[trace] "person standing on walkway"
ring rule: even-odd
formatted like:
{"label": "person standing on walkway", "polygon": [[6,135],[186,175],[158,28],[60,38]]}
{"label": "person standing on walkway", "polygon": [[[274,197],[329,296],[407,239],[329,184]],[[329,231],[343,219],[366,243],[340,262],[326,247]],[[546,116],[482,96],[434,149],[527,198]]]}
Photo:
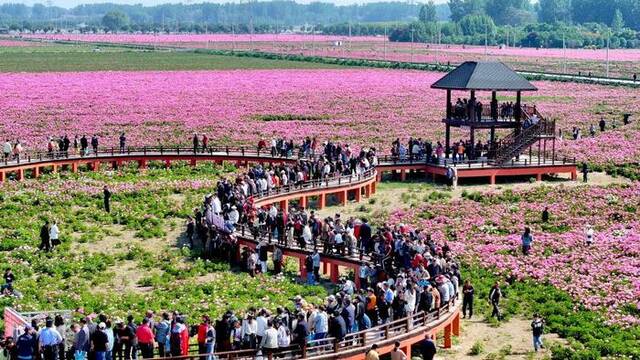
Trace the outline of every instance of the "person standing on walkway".
{"label": "person standing on walkway", "polygon": [[152,331],[149,325],[149,318],[144,317],[141,325],[137,327],[135,331],[138,347],[140,349],[142,357],[146,359],[153,358],[154,346],[154,336]]}
{"label": "person standing on walkway", "polygon": [[583,175],[583,182],[585,182],[585,184],[588,180],[588,173],[589,171],[588,166],[586,162],[585,161],[582,165],[582,169],[581,171]]}
{"label": "person standing on walkway", "polygon": [[108,336],[106,332],[106,325],[103,321],[98,324],[98,328],[91,336],[91,342],[92,350],[95,355],[95,360],[110,360],[112,359],[107,359],[106,355],[109,345],[109,340]]}
{"label": "person standing on walkway", "polygon": [[209,140],[206,134],[203,134],[202,139],[202,153],[205,153],[207,149],[208,145],[208,140]]}
{"label": "person standing on walkway", "polygon": [[56,329],[52,318],[47,317],[45,322],[46,326],[40,333],[39,337],[39,349],[43,356],[42,360],[58,360],[58,346],[62,341],[62,337]]}
{"label": "person standing on walkway", "polygon": [[9,158],[13,149],[13,145],[11,143],[9,139],[7,139],[3,145],[3,149],[4,159],[6,162]]}
{"label": "person standing on walkway", "polygon": [[92,145],[94,155],[97,155],[98,153],[99,140],[97,135],[95,133],[92,137],[91,142],[91,147]]}
{"label": "person standing on walkway", "polygon": [[33,329],[30,325],[25,325],[25,332],[19,336],[16,342],[17,356],[17,360],[33,360],[35,355],[37,346],[36,339]]}
{"label": "person standing on walkway", "polygon": [[103,189],[104,201],[104,207],[106,212],[109,213],[110,213],[110,199],[112,194],[108,187],[108,186],[105,185]]}
{"label": "person standing on walkway", "polygon": [[124,153],[125,152],[126,142],[126,137],[125,132],[122,132],[119,138],[119,143],[120,153]]}
{"label": "person standing on walkway", "polygon": [[603,132],[605,131],[606,125],[605,119],[602,117],[599,122],[600,131]]}
{"label": "person standing on walkway", "polygon": [[539,349],[539,348],[543,348],[542,336],[544,331],[544,327],[545,321],[536,313],[531,324],[533,339],[533,346],[536,353]]}
{"label": "person standing on walkway", "polygon": [[498,282],[495,282],[494,286],[491,289],[489,295],[489,299],[492,306],[492,312],[491,317],[496,317],[499,322],[502,318],[502,316],[500,312],[499,305],[502,295],[500,287]]}
{"label": "person standing on walkway", "polygon": [[194,133],[192,141],[193,141],[193,151],[195,155],[198,151],[199,147],[199,138],[197,133]]}
{"label": "person standing on walkway", "polygon": [[472,317],[473,313],[474,290],[473,286],[469,280],[466,280],[463,286],[463,318],[466,318],[467,309],[469,313],[469,319]]}

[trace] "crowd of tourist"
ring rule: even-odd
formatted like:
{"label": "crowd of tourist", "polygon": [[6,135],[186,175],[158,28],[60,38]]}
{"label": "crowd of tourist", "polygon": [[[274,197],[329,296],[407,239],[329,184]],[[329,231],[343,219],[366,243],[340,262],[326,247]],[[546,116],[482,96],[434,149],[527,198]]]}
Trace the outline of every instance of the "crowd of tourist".
{"label": "crowd of tourist", "polygon": [[[608,122],[603,116],[598,122],[596,128],[596,124],[592,123],[589,126],[588,131],[588,135],[592,138],[596,136],[598,128],[601,133],[605,132],[609,128],[613,130],[619,127],[617,120],[613,119]],[[571,139],[576,140],[580,140],[583,136],[583,130],[577,126],[573,126],[571,132]],[[623,126],[630,124],[630,118],[628,114],[623,117]],[[558,137],[560,140],[564,139],[564,135],[562,129],[559,129],[558,133]]]}
{"label": "crowd of tourist", "polygon": [[[391,151],[390,151],[392,158],[402,160],[424,160],[428,163],[435,164],[441,163],[445,157],[446,148],[439,140],[434,145],[431,141],[420,138],[416,139],[410,137],[406,145],[398,139],[392,142]],[[479,140],[474,144],[469,140],[461,140],[455,141],[450,145],[449,152],[454,163],[464,162],[466,160],[474,160],[488,155],[490,146],[490,142],[484,143]]]}

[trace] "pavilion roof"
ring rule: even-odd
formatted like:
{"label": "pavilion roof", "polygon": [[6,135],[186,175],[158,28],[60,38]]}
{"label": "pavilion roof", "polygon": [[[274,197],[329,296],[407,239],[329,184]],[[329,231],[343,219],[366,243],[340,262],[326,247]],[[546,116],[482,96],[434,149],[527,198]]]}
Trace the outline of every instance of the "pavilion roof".
{"label": "pavilion roof", "polygon": [[537,91],[537,88],[523,77],[501,62],[483,62],[469,61],[463,63],[433,84],[430,88],[454,90],[502,91]]}

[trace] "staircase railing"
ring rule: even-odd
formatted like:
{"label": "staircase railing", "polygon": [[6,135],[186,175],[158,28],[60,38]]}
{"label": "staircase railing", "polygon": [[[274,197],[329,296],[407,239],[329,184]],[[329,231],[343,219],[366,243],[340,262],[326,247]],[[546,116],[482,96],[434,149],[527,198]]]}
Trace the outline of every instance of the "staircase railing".
{"label": "staircase railing", "polygon": [[542,116],[535,107],[527,106],[522,107],[523,112],[526,122],[530,122],[534,119],[534,115],[538,118],[537,122],[517,131],[511,133],[503,138],[494,145],[489,155],[493,164],[501,165],[517,155],[543,137],[554,136],[555,132],[555,120],[548,120]]}

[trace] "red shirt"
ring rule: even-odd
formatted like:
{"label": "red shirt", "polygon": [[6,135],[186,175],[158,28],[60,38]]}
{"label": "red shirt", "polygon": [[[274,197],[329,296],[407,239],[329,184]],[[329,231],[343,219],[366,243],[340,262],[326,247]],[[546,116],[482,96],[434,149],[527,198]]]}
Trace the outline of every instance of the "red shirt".
{"label": "red shirt", "polygon": [[138,327],[136,333],[136,337],[138,338],[138,342],[142,344],[152,344],[154,341],[154,336],[152,331],[146,324]]}

